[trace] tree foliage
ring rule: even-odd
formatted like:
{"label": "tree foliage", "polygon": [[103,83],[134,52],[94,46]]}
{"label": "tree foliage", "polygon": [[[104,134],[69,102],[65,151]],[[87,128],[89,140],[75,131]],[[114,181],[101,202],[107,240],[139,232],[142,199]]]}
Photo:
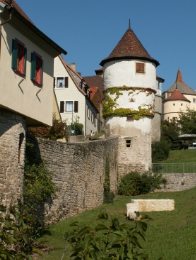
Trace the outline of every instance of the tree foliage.
{"label": "tree foliage", "polygon": [[136,172],[132,172],[123,177],[122,178],[120,183],[118,187],[118,194],[123,195],[129,196],[131,195],[133,196],[148,193],[153,191],[156,189],[160,188],[160,186],[163,182],[164,184],[164,180],[160,174],[156,174],[148,173],[140,174]]}
{"label": "tree foliage", "polygon": [[174,120],[168,121],[166,120],[162,121],[161,126],[161,140],[163,140],[169,144],[171,147],[172,143],[173,143],[178,140],[178,139],[180,128],[177,120],[173,119]]}
{"label": "tree foliage", "polygon": [[51,126],[32,127],[29,127],[28,130],[31,134],[37,137],[45,138],[53,140],[61,139],[66,138],[64,139],[68,140],[68,130],[66,122],[61,122],[63,121],[58,120],[55,118],[53,118],[53,125]]}
{"label": "tree foliage", "polygon": [[116,218],[110,218],[106,212],[102,212],[98,217],[99,219],[98,223],[95,227],[89,226],[83,226],[77,222],[73,223],[71,231],[67,232],[65,235],[66,244],[70,249],[70,254],[69,259],[78,260],[83,260],[87,259],[100,260],[112,259],[116,260],[135,259],[147,259],[147,255],[144,254],[142,242],[145,240],[145,233],[147,229],[147,223],[140,221],[133,223],[129,221],[122,223]]}
{"label": "tree foliage", "polygon": [[196,111],[189,109],[188,109],[186,113],[181,113],[179,119],[178,123],[179,122],[181,134],[196,134]]}

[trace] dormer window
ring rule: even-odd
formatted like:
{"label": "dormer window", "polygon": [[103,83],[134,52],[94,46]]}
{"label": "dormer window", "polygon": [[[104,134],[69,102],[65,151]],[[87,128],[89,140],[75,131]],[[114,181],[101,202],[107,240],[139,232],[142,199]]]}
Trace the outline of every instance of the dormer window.
{"label": "dormer window", "polygon": [[18,39],[13,39],[12,42],[12,69],[13,69],[15,73],[19,74],[19,75],[24,77],[26,73],[26,60],[27,50],[24,45],[24,44],[17,40]]}
{"label": "dormer window", "polygon": [[33,52],[31,55],[31,79],[35,85],[36,85],[40,87],[41,87],[43,83],[43,61],[41,57],[37,53]]}
{"label": "dormer window", "polygon": [[145,64],[140,62],[136,62],[136,73],[143,73],[144,75],[145,71]]}
{"label": "dormer window", "polygon": [[68,88],[68,77],[56,77],[58,78],[54,78],[54,86],[57,88]]}

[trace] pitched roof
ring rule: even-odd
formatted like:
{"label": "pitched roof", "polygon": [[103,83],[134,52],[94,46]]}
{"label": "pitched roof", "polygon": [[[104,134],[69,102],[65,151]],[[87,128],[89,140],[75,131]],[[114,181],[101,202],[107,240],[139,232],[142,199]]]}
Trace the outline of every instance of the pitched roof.
{"label": "pitched roof", "polygon": [[168,98],[164,100],[164,102],[169,101],[180,101],[191,102],[179,91],[180,90],[176,88],[175,90],[174,88],[174,90]]}
{"label": "pitched roof", "polygon": [[[12,12],[15,16],[19,18],[19,20],[26,24],[30,30],[31,30],[34,32],[46,42],[54,49],[57,51],[58,55],[61,53],[67,54],[67,52],[57,44],[45,34],[37,27],[36,27],[28,16],[17,3],[15,0],[0,0],[0,3],[2,3],[6,4],[5,12]],[[12,18],[11,21],[9,22],[12,22]]]}
{"label": "pitched roof", "polygon": [[70,66],[66,63],[62,57],[63,56],[59,56],[60,59],[64,67],[73,81],[76,86],[80,92],[84,95],[86,95],[86,93],[82,87],[81,88],[81,83],[85,81],[84,80],[81,76],[80,74],[79,74],[70,67],[72,66]]}
{"label": "pitched roof", "polygon": [[88,76],[84,78],[90,88],[90,98],[92,102],[96,107],[99,111],[100,109],[100,104],[102,103],[103,97],[103,78],[100,76]]}
{"label": "pitched roof", "polygon": [[176,80],[172,85],[166,92],[173,92],[176,88],[183,94],[196,95],[196,91],[195,91],[186,84],[183,80],[182,74],[180,70],[178,70],[176,78]]}
{"label": "pitched roof", "polygon": [[150,61],[154,63],[157,67],[159,64],[159,62],[153,58],[151,57],[138,38],[134,32],[131,28],[129,28],[122,37],[121,39],[113,50],[108,57],[101,61],[100,65],[102,66],[107,62],[115,60],[124,59],[137,59]]}
{"label": "pitched roof", "polygon": [[97,75],[93,76],[85,76],[84,78],[85,80],[89,86],[93,86],[98,87],[102,92],[104,89],[104,82],[102,77]]}

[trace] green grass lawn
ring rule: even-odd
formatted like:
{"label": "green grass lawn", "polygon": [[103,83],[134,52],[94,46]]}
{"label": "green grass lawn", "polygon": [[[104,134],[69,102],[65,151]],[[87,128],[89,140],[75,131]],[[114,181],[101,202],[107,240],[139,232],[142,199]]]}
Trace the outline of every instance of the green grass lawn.
{"label": "green grass lawn", "polygon": [[[144,246],[149,255],[149,260],[161,259],[170,260],[196,260],[196,187],[194,189],[182,192],[164,193],[155,193],[134,197],[135,198],[162,198],[175,199],[175,210],[170,212],[153,212],[147,214],[153,219],[147,221],[148,225],[148,229],[146,235],[146,242]],[[42,240],[50,247],[54,249],[47,254],[43,255],[40,259],[60,260],[64,250],[64,240],[63,235],[69,228],[70,223],[77,220],[85,224],[91,224],[96,223],[97,216],[101,209],[106,209],[109,214],[116,216],[122,221],[129,221],[125,219],[126,203],[130,202],[131,197],[117,196],[113,204],[105,204],[95,210],[88,211],[76,216],[59,222],[59,223],[50,227],[51,235],[44,236]],[[63,259],[70,259],[65,251],[66,257]]]}
{"label": "green grass lawn", "polygon": [[162,173],[196,173],[196,149],[192,149],[194,150],[172,150],[170,151],[168,159],[163,161],[158,162],[154,164],[153,165],[153,172]]}
{"label": "green grass lawn", "polygon": [[186,149],[188,150],[170,150],[169,156],[167,160],[163,161],[160,162],[170,163],[174,163],[191,162],[196,162],[196,149],[191,149],[193,150]]}

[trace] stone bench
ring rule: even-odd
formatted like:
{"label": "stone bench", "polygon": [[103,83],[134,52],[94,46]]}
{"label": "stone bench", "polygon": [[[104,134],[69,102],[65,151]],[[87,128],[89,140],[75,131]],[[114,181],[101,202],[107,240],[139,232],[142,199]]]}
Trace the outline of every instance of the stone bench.
{"label": "stone bench", "polygon": [[137,215],[136,212],[143,212],[162,211],[171,211],[175,209],[175,203],[173,199],[133,199],[132,198],[131,203],[126,204],[127,208],[127,217],[130,219],[137,219]]}

